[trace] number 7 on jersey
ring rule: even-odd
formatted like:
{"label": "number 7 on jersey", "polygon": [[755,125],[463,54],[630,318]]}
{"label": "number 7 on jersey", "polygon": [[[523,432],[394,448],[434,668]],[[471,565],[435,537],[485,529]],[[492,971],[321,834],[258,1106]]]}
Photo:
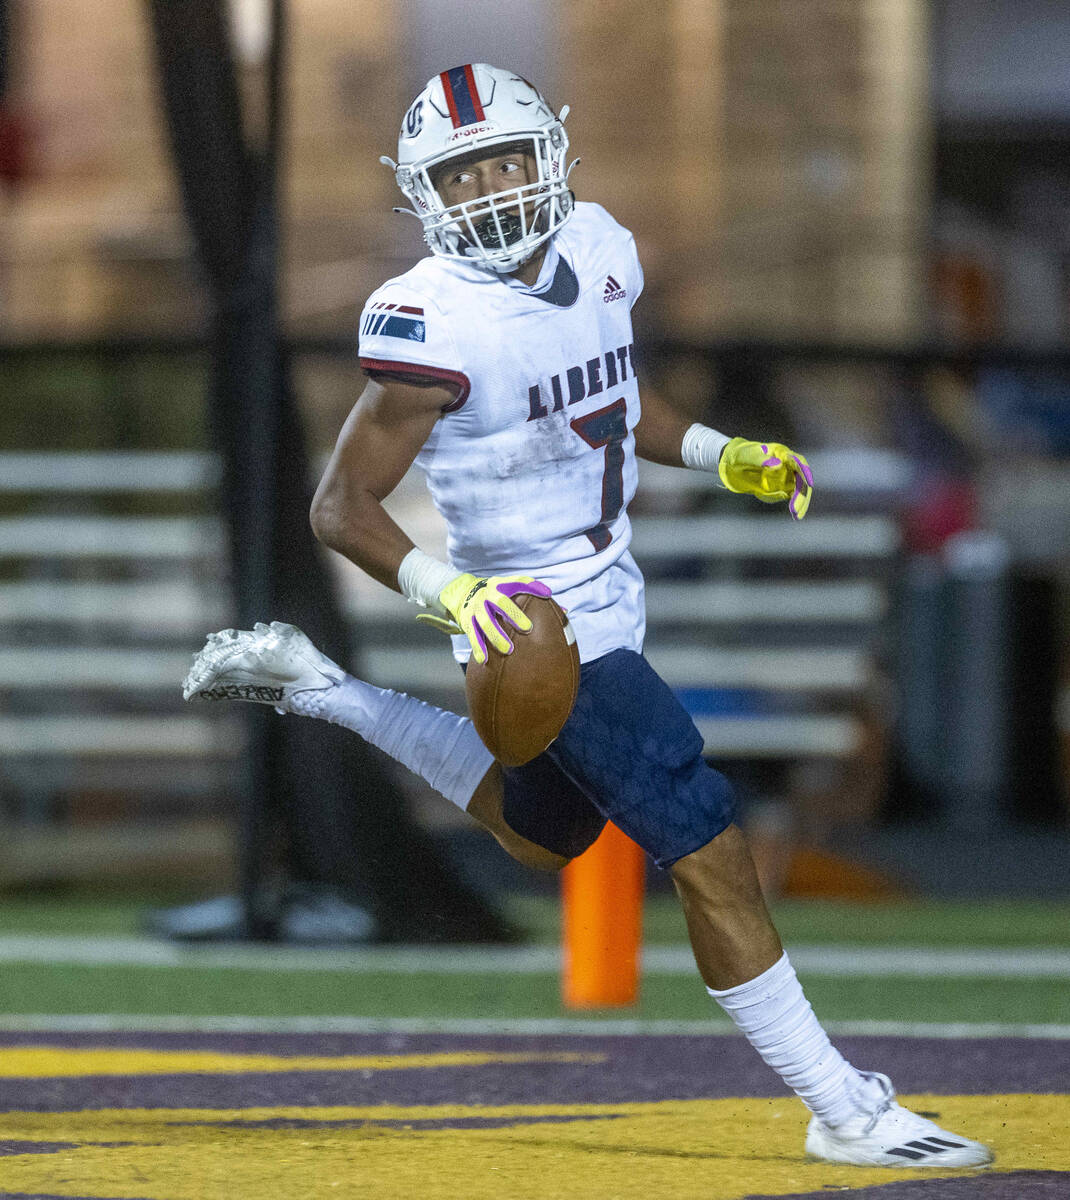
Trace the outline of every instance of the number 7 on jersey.
{"label": "number 7 on jersey", "polygon": [[620,513],[624,498],[623,469],[625,458],[623,444],[628,434],[625,399],[621,398],[610,405],[596,411],[574,419],[570,423],[571,428],[593,448],[604,447],[604,467],[602,485],[601,522],[584,532],[598,552],[602,550],[612,541],[609,526]]}

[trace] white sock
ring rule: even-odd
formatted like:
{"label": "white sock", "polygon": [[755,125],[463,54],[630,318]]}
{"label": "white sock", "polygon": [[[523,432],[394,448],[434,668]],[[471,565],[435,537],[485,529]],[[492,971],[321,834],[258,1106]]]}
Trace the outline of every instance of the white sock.
{"label": "white sock", "polygon": [[814,1014],[785,952],[777,963],[751,981],[725,991],[706,990],[719,1003],[769,1066],[775,1070],[821,1121],[830,1126],[841,1124],[857,1113],[871,1097],[874,1086],[836,1051]]}
{"label": "white sock", "polygon": [[335,687],[299,693],[290,701],[293,712],[325,720],[353,731],[420,776],[463,811],[494,760],[478,736],[470,720],[407,695],[379,688],[348,675]]}

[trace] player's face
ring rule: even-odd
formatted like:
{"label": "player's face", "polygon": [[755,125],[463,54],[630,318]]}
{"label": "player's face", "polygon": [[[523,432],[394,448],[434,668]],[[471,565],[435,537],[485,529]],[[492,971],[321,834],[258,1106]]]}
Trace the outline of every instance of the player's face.
{"label": "player's face", "polygon": [[[459,233],[463,239],[494,251],[513,246],[538,224],[541,208],[545,203],[544,188],[539,186],[539,169],[532,142],[524,141],[480,151],[475,150],[442,163],[432,173],[432,182],[447,209],[458,212]],[[515,194],[525,188],[523,196]]]}
{"label": "player's face", "polygon": [[519,148],[512,148],[489,156],[469,155],[457,158],[442,166],[434,176],[434,184],[444,203],[449,206],[470,201],[537,182],[538,174],[534,155]]}

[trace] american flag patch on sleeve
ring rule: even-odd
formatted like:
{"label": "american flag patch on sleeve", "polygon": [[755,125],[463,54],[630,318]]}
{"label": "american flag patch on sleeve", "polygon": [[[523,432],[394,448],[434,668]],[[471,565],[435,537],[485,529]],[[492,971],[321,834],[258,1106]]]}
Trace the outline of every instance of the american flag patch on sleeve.
{"label": "american flag patch on sleeve", "polygon": [[362,320],[360,330],[361,336],[384,336],[419,342],[425,342],[424,308],[379,302],[370,306]]}

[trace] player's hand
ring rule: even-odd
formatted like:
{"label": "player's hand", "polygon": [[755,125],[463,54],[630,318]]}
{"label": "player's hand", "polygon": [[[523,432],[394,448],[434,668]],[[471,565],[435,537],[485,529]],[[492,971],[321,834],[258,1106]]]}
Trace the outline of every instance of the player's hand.
{"label": "player's hand", "polygon": [[549,587],[529,576],[522,575],[479,578],[464,572],[452,580],[440,591],[438,599],[449,618],[430,614],[420,614],[415,618],[445,633],[456,634],[463,633],[468,637],[475,661],[481,665],[487,661],[487,643],[502,654],[512,653],[514,646],[504,627],[506,620],[520,632],[529,632],[533,623],[514,602],[512,597],[523,592],[545,597],[552,595]]}
{"label": "player's hand", "polygon": [[764,502],[771,503],[787,500],[789,512],[793,519],[800,520],[806,515],[813,487],[812,471],[806,459],[782,444],[749,441],[738,437],[732,439],[722,452],[717,471],[725,487],[734,492],[752,494]]}

